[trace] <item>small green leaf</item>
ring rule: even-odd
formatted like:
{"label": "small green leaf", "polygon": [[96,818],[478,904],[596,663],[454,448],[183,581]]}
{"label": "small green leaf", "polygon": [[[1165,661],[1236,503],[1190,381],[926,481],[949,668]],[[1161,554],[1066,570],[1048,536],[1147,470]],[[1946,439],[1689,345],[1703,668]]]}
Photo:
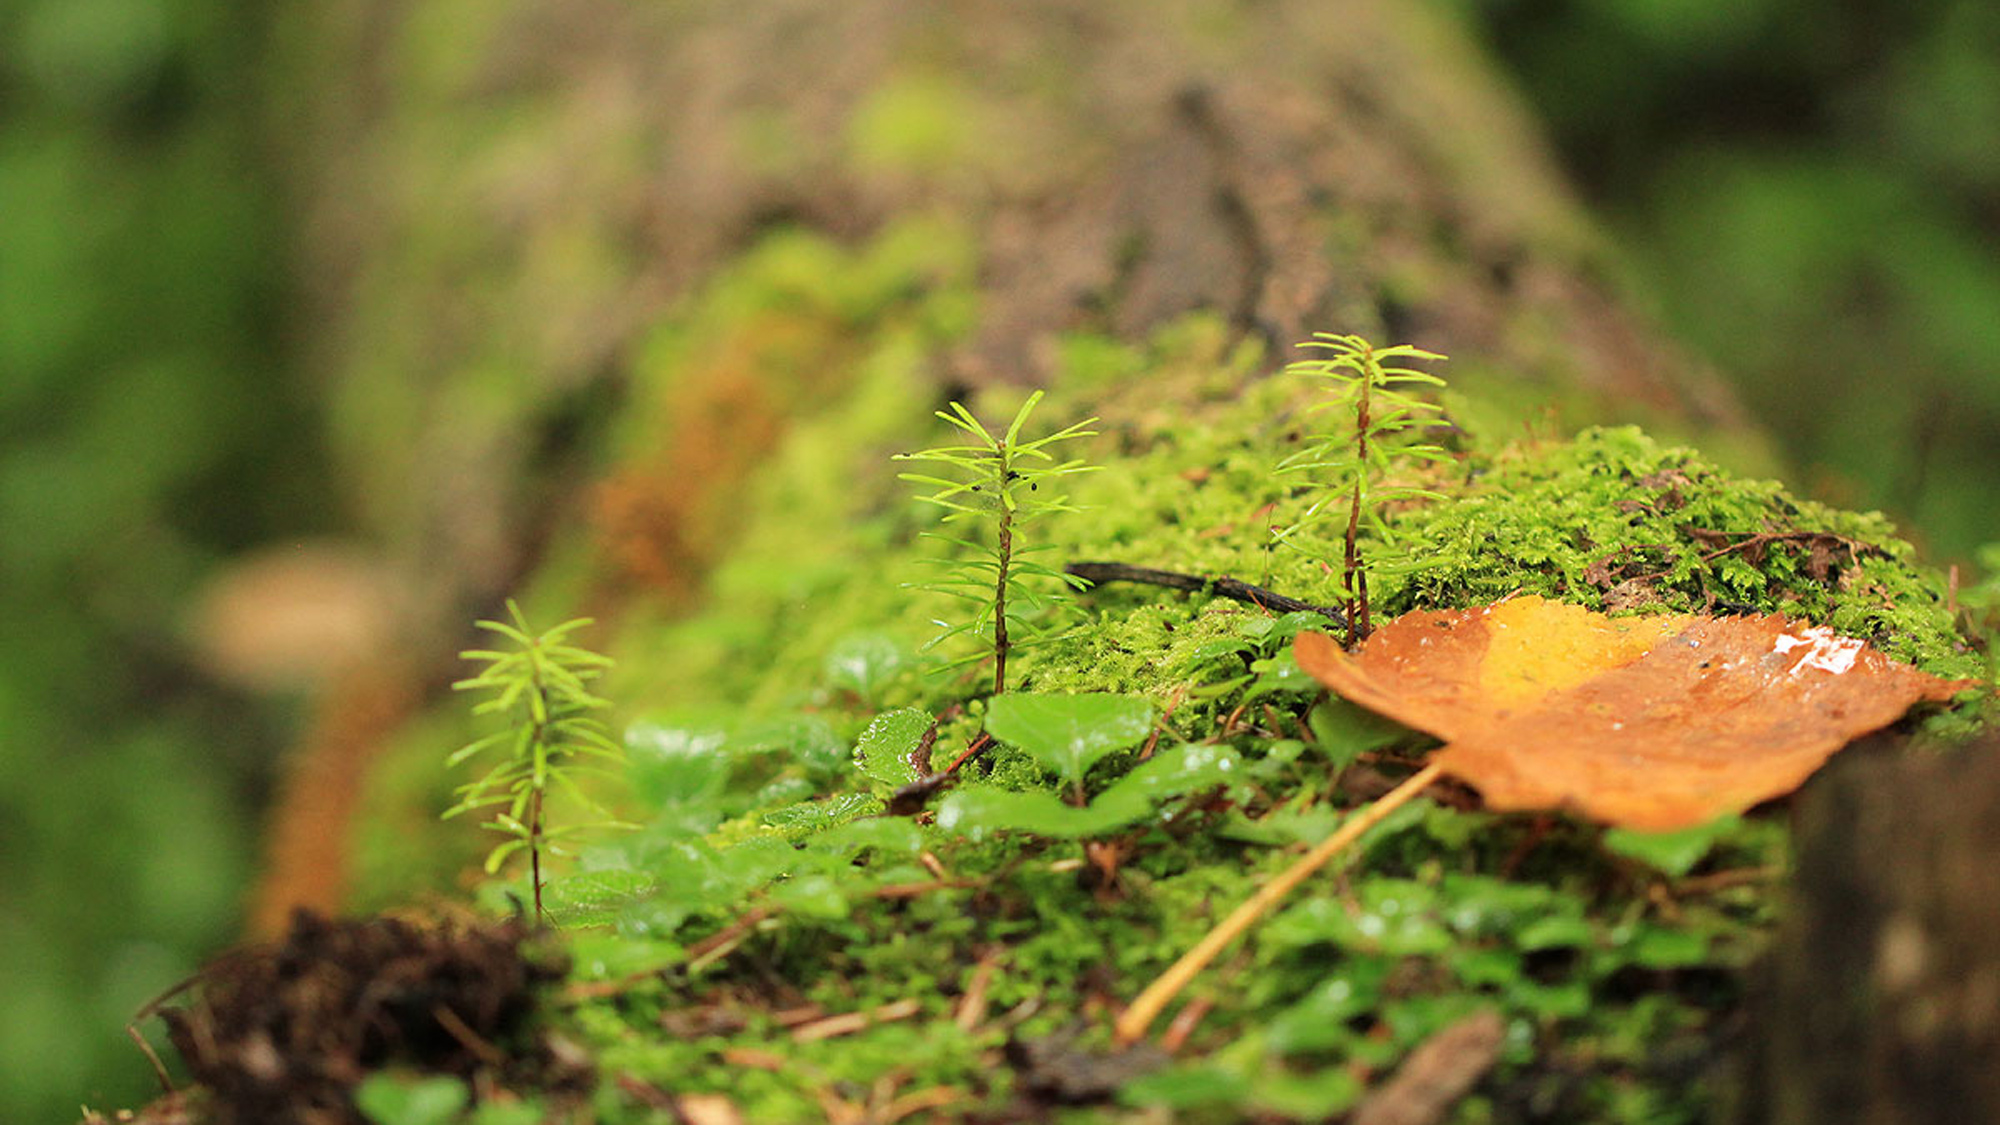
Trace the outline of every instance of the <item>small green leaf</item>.
{"label": "small green leaf", "polygon": [[863,775],[876,785],[888,789],[899,787],[917,778],[909,757],[931,726],[932,717],[925,712],[911,708],[901,708],[877,715],[861,735],[856,751],[857,763]]}
{"label": "small green leaf", "polygon": [[851,690],[864,701],[873,702],[884,687],[909,667],[910,657],[904,646],[886,634],[868,632],[847,635],[836,642],[824,658],[823,671],[829,685],[835,688]]}
{"label": "small green leaf", "polygon": [[1294,693],[1304,695],[1317,695],[1324,691],[1324,687],[1316,679],[1299,667],[1291,651],[1288,647],[1270,658],[1254,662],[1251,669],[1256,678],[1245,697],[1246,703],[1277,693]]}
{"label": "small green leaf", "polygon": [[1594,944],[1595,932],[1589,921],[1581,917],[1570,915],[1553,915],[1540,918],[1526,924],[1514,934],[1514,944],[1525,952],[1554,948],[1582,948]]}
{"label": "small green leaf", "polygon": [[1059,839],[1074,839],[1107,834],[1145,815],[1151,807],[1143,803],[1099,801],[1081,808],[1067,804],[1053,793],[1040,790],[1017,791],[988,786],[973,786],[952,792],[938,805],[936,823],[943,831],[961,834],[977,841],[995,832],[1020,831]]}
{"label": "small green leaf", "polygon": [[678,943],[642,936],[640,932],[621,924],[617,931],[582,931],[565,935],[564,947],[570,958],[573,977],[582,980],[612,980],[654,972],[678,963],[684,959],[685,951]]}
{"label": "small green leaf", "polygon": [[1529,980],[1519,980],[1505,990],[1505,995],[1511,1003],[1546,1018],[1571,1019],[1581,1017],[1591,1010],[1592,1000],[1590,986],[1584,980],[1571,980],[1545,985]]}
{"label": "small green leaf", "polygon": [[723,730],[711,728],[690,728],[638,722],[628,729],[625,737],[628,759],[628,772],[635,795],[648,804],[661,809],[712,801],[726,783],[732,760],[725,750],[729,738]]}
{"label": "small green leaf", "polygon": [[652,876],[642,872],[625,870],[593,871],[548,881],[544,886],[545,906],[552,919],[561,927],[570,928],[611,925],[622,909],[653,891],[658,883]]}
{"label": "small green leaf", "polygon": [[1061,839],[1074,839],[1107,830],[1103,815],[1062,803],[1060,797],[1039,789],[996,789],[983,785],[956,790],[938,804],[938,828],[982,842],[991,833],[1028,833]]}
{"label": "small green leaf", "polygon": [[1239,755],[1227,746],[1205,743],[1184,743],[1162,750],[1138,765],[1098,796],[1097,802],[1121,798],[1124,793],[1157,800],[1229,783],[1242,775],[1244,765]]}
{"label": "small green leaf", "polygon": [[766,824],[781,829],[794,838],[824,831],[879,808],[880,800],[867,794],[847,793],[819,801],[806,801],[769,811],[762,817]]}
{"label": "small green leaf", "polygon": [[1151,729],[1153,706],[1144,698],[1108,693],[1086,693],[1070,695],[1009,693],[990,700],[985,729],[996,738],[1023,749],[1068,782],[1080,781],[1095,762],[1111,752],[1139,743]]}
{"label": "small green leaf", "polygon": [[1353,762],[1360,754],[1387,746],[1411,734],[1407,728],[1338,696],[1331,694],[1312,709],[1308,717],[1308,724],[1317,746],[1334,768],[1341,768]]}
{"label": "small green leaf", "polygon": [[786,880],[772,889],[770,896],[774,904],[787,913],[823,920],[837,920],[846,918],[849,913],[849,904],[835,880],[825,875],[809,874]]}
{"label": "small green leaf", "polygon": [[455,1077],[437,1076],[419,1078],[387,1072],[379,1072],[368,1077],[355,1088],[353,1096],[356,1107],[375,1125],[443,1125],[454,1120],[467,1104],[468,1094],[463,1082]]}
{"label": "small green leaf", "polygon": [[1216,1107],[1231,1109],[1239,1108],[1248,1098],[1251,1088],[1250,1081],[1238,1073],[1212,1065],[1195,1063],[1136,1078],[1119,1089],[1118,1099],[1129,1106],[1188,1110]]}
{"label": "small green leaf", "polygon": [[1649,833],[1617,828],[1605,832],[1601,840],[1608,850],[1648,865],[1671,877],[1683,876],[1710,853],[1716,842],[1736,829],[1741,822],[1737,814],[1726,814],[1703,824],[1676,831]]}
{"label": "small green leaf", "polygon": [[1485,875],[1452,874],[1444,876],[1440,887],[1446,921],[1459,933],[1470,938],[1498,937],[1537,919],[1558,914],[1573,915],[1582,908],[1576,899],[1563,896],[1550,887],[1538,883],[1509,881]]}
{"label": "small green leaf", "polygon": [[531,1100],[512,1102],[489,1101],[481,1104],[474,1111],[467,1125],[541,1125],[551,1119],[537,1101]]}
{"label": "small green leaf", "polygon": [[1631,939],[1624,952],[1632,964],[1649,969],[1670,969],[1705,964],[1710,960],[1710,937],[1697,931],[1649,926],[1642,926]]}
{"label": "small green leaf", "polygon": [[807,849],[836,857],[843,862],[849,861],[860,851],[871,850],[898,858],[913,858],[923,849],[923,834],[909,819],[898,817],[876,817],[851,820],[813,838]]}

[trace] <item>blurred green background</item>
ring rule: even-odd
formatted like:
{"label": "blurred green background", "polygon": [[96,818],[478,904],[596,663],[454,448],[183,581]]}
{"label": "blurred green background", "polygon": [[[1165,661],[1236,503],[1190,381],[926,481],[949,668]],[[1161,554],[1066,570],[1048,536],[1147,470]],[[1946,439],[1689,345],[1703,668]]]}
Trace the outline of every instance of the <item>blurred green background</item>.
{"label": "blurred green background", "polygon": [[238,695],[194,668],[181,638],[187,608],[209,569],[240,550],[323,524],[309,391],[284,368],[284,232],[270,164],[258,150],[258,5],[220,0],[46,0],[0,6],[0,617],[0,1023],[0,1121],[74,1121],[80,1101],[129,1103],[149,1092],[146,1065],[121,1032],[136,1006],[233,937],[270,760],[288,725],[284,708]]}
{"label": "blurred green background", "polygon": [[1622,244],[1676,336],[1720,367],[1790,457],[1798,484],[1836,504],[1887,510],[1939,559],[1963,558],[1995,538],[1993,472],[2000,459],[2000,7],[1985,0],[1862,0],[1833,6],[1802,0],[1466,0],[1461,4],[1543,118],[1574,180]]}
{"label": "blurred green background", "polygon": [[[266,7],[243,0],[19,0],[0,11],[0,580],[0,949],[0,1121],[73,1120],[78,1103],[132,1104],[148,1095],[146,1069],[119,1029],[137,1006],[234,937],[274,758],[299,726],[299,698],[229,686],[189,655],[190,609],[216,566],[252,548],[346,530],[324,449],[318,400],[296,357],[290,225],[265,107],[284,76],[265,69]],[[1838,504],[1890,510],[1943,560],[1963,560],[1995,534],[1990,481],[2000,450],[2000,8],[1985,0],[1866,0],[1832,7],[1794,0],[1452,0],[1546,121],[1554,144],[1673,333],[1725,371],[1792,459],[1798,484]]]}

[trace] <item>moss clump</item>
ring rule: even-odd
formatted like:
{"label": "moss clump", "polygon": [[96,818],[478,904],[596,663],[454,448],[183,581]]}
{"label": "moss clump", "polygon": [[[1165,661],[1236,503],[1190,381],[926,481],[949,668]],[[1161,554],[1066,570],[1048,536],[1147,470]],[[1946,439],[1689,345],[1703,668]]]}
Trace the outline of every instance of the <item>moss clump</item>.
{"label": "moss clump", "polygon": [[1390,581],[1392,608],[1462,607],[1525,591],[1609,611],[1624,609],[1719,613],[1777,613],[1828,625],[1946,678],[1981,675],[1981,663],[1957,635],[1938,575],[1913,563],[1914,550],[1880,513],[1852,513],[1792,496],[1776,481],[1734,479],[1690,449],[1663,447],[1633,427],[1587,429],[1570,443],[1510,448],[1467,464],[1466,480],[1448,502],[1409,512],[1399,523],[1403,541],[1420,549],[1422,564]]}

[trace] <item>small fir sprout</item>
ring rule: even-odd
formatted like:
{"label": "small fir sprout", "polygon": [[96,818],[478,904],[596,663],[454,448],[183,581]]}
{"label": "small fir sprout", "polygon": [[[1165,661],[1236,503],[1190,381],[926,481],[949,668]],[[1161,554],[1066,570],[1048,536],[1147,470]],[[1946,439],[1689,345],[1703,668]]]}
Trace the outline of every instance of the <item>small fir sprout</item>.
{"label": "small fir sprout", "polygon": [[[472,710],[475,715],[502,714],[507,725],[458,749],[446,760],[449,768],[489,750],[499,749],[506,757],[483,776],[456,789],[459,801],[441,815],[448,819],[473,810],[493,809],[484,826],[510,837],[491,849],[484,867],[494,873],[510,855],[525,849],[530,861],[536,919],[543,919],[542,853],[566,854],[557,841],[591,829],[634,826],[617,821],[581,791],[575,776],[589,769],[586,758],[622,764],[623,752],[594,713],[610,705],[585,686],[613,662],[607,657],[564,642],[569,635],[592,621],[576,618],[537,635],[530,628],[514,600],[506,603],[512,623],[481,620],[477,624],[510,642],[505,650],[471,650],[460,653],[464,659],[488,662],[479,675],[453,683],[454,690],[488,693]],[[545,821],[549,790],[559,789],[602,818],[596,821],[550,829]]]}
{"label": "small fir sprout", "polygon": [[926,531],[925,536],[956,546],[957,557],[941,561],[942,577],[913,585],[968,602],[971,613],[957,623],[937,622],[945,630],[931,642],[932,647],[958,635],[978,641],[976,650],[949,667],[993,657],[993,694],[1005,692],[1009,652],[1052,637],[1055,630],[1034,631],[1028,616],[1064,602],[1071,590],[1087,584],[1027,557],[1047,548],[1024,544],[1021,533],[1029,524],[1050,514],[1077,510],[1048,485],[1062,477],[1095,469],[1079,459],[1059,461],[1049,449],[1057,443],[1093,435],[1094,417],[1033,440],[1021,440],[1025,424],[1044,394],[1037,390],[1027,398],[1003,434],[997,437],[958,401],[936,415],[968,436],[969,442],[896,455],[895,460],[930,462],[950,470],[950,476],[902,473],[898,476],[929,491],[918,498],[944,509],[942,523],[969,522],[980,529],[961,536]]}
{"label": "small fir sprout", "polygon": [[1443,460],[1448,456],[1441,447],[1424,441],[1425,428],[1441,414],[1441,407],[1405,389],[1414,386],[1443,387],[1443,379],[1396,362],[1414,360],[1444,360],[1445,356],[1405,344],[1378,349],[1361,336],[1318,333],[1299,347],[1324,350],[1325,357],[1295,361],[1286,371],[1332,381],[1331,395],[1311,409],[1336,414],[1340,425],[1311,439],[1305,447],[1279,464],[1280,472],[1311,472],[1326,486],[1298,521],[1278,534],[1281,541],[1325,520],[1330,506],[1344,502],[1347,510],[1341,580],[1350,647],[1369,633],[1368,561],[1363,558],[1360,533],[1365,524],[1377,543],[1389,543],[1392,536],[1383,512],[1386,505],[1403,500],[1441,497],[1425,489],[1384,483],[1398,462]]}

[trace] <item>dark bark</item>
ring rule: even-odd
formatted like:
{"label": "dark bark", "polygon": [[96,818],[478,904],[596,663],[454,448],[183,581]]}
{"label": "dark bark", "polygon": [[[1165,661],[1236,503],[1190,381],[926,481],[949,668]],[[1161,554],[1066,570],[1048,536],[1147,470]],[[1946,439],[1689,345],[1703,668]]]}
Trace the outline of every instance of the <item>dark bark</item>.
{"label": "dark bark", "polygon": [[1990,739],[1947,755],[1914,751],[1898,740],[1883,738],[1850,749],[1809,786],[1796,814],[1798,865],[1789,918],[1759,977],[1751,1035],[1751,1067],[1738,1120],[1743,1125],[1895,1124],[2000,1121],[2000,852],[2000,740]]}

